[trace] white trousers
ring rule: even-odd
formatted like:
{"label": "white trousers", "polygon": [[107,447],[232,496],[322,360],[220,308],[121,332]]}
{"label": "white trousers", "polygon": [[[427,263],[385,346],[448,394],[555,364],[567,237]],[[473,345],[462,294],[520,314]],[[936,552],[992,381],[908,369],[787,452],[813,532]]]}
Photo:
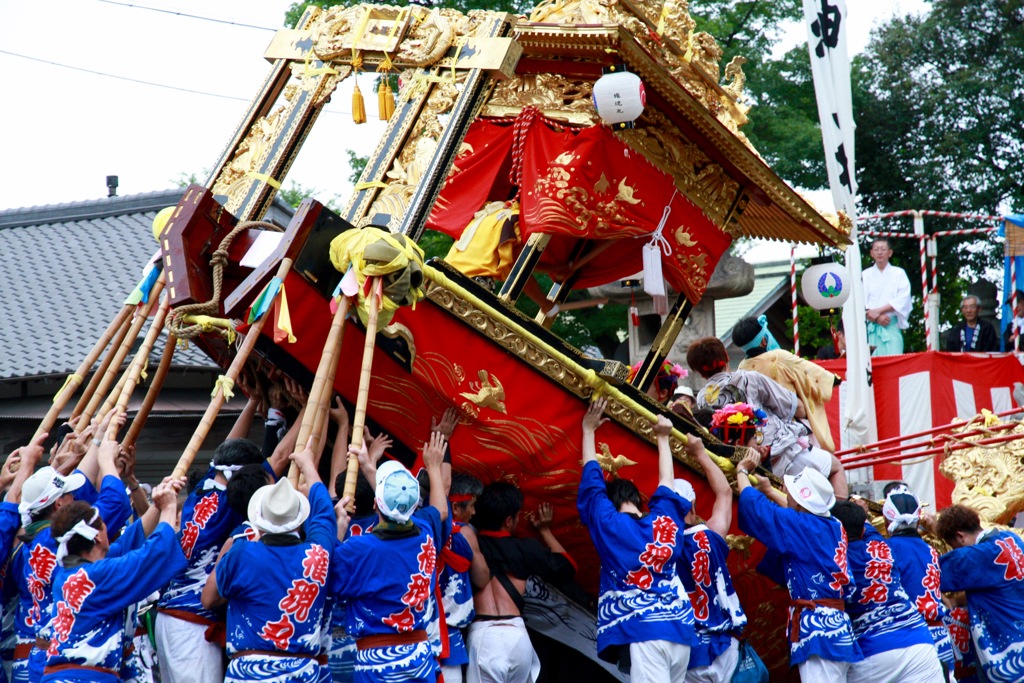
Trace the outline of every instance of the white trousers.
{"label": "white trousers", "polygon": [[690,653],[690,646],[663,640],[653,640],[630,644],[630,683],[663,683],[667,681],[681,681],[685,679]]}
{"label": "white trousers", "polygon": [[516,617],[511,619],[476,621],[470,625],[468,635],[468,653],[469,663],[467,668],[466,683],[534,683],[540,672],[540,662],[534,650],[522,618]]}
{"label": "white trousers", "polygon": [[223,654],[221,648],[205,639],[206,626],[182,620],[160,612],[156,617],[155,628],[155,636],[160,665],[162,683],[223,683],[225,674]]}
{"label": "white trousers", "polygon": [[818,656],[813,656],[798,666],[801,681],[817,683],[846,683],[850,663],[823,659]]}
{"label": "white trousers", "polygon": [[847,677],[848,683],[944,683],[941,665],[933,645],[919,644],[910,647],[887,651],[870,656],[859,662],[851,664]]}
{"label": "white trousers", "polygon": [[687,669],[685,683],[728,683],[732,680],[738,661],[738,650],[739,642],[736,638],[732,638],[729,648],[723,652],[709,666]]}
{"label": "white trousers", "polygon": [[463,683],[463,669],[461,664],[456,666],[442,666],[441,669],[444,679],[444,683]]}

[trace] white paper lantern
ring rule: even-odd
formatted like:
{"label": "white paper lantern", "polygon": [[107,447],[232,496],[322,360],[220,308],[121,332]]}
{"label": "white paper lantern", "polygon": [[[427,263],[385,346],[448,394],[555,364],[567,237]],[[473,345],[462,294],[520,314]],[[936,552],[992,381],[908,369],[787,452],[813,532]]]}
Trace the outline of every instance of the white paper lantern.
{"label": "white paper lantern", "polygon": [[833,311],[841,307],[850,295],[851,288],[846,270],[842,265],[835,262],[830,258],[822,258],[812,260],[812,265],[804,271],[801,283],[801,290],[806,303],[819,311]]}
{"label": "white paper lantern", "polygon": [[643,83],[636,74],[626,71],[621,67],[609,67],[615,71],[604,75],[595,82],[592,94],[594,105],[598,114],[605,123],[618,128],[628,128],[643,113],[646,101]]}

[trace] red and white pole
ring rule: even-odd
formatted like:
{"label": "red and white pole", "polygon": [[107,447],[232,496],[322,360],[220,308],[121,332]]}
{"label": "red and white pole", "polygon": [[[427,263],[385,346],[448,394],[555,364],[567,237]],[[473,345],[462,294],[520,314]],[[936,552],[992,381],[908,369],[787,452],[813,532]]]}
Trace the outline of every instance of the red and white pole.
{"label": "red and white pole", "polygon": [[796,268],[796,262],[795,255],[796,245],[791,243],[790,266],[790,279],[791,303],[793,326],[793,331],[794,355],[799,355],[800,350],[799,339],[799,319],[797,293]]}
{"label": "red and white pole", "polygon": [[932,323],[928,303],[929,299],[927,269],[927,238],[924,232],[923,212],[915,211],[913,217],[914,233],[919,242],[920,266],[922,289],[922,305],[924,316],[926,340],[926,350],[933,351],[931,329]]}

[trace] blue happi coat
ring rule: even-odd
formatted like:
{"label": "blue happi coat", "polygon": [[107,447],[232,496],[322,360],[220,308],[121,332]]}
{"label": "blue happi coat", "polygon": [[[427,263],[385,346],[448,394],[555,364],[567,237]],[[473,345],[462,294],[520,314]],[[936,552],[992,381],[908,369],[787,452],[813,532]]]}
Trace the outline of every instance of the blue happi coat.
{"label": "blue happi coat", "polygon": [[[738,505],[740,529],[760,541],[777,554],[781,563],[781,571],[792,600],[843,600],[852,595],[855,588],[850,579],[847,556],[848,550],[846,535],[840,523],[830,516],[820,516],[777,506],[752,486],[741,491]],[[814,609],[801,609],[796,642],[790,637],[791,666],[797,666],[814,655],[827,660],[854,662],[862,660],[862,656],[857,646],[850,617],[844,610],[818,606]],[[795,608],[791,606],[791,618]]]}
{"label": "blue happi coat", "polygon": [[[237,527],[246,521],[244,516],[230,508],[227,501],[226,486],[214,480],[219,471],[211,467],[189,495],[182,508],[179,540],[189,565],[173,579],[162,595],[158,605],[160,611],[173,610],[191,613],[211,622],[223,621],[222,611],[208,610],[201,605],[201,594],[209,575],[213,570],[223,545]],[[275,474],[266,460],[263,465],[270,475]]]}
{"label": "blue happi coat", "polygon": [[847,612],[852,619],[858,646],[865,657],[918,644],[932,644],[932,637],[923,618],[911,602],[901,583],[901,577],[889,545],[870,523],[865,523],[865,531],[862,539],[849,542],[848,556],[851,575],[856,590],[846,601]]}
{"label": "blue happi coat", "polygon": [[937,552],[914,531],[896,533],[887,540],[901,576],[901,582],[911,602],[926,621],[941,662],[949,667],[955,666],[952,642],[946,622],[949,618],[948,611],[941,599],[939,556]]}
{"label": "blue happi coat", "polygon": [[[8,568],[8,577],[16,582],[20,596],[15,623],[15,629],[19,639],[34,639],[48,622],[52,613],[52,579],[57,566],[56,559],[57,541],[52,537],[48,521],[29,525],[34,529],[39,529],[31,541],[21,546],[15,553]],[[123,484],[116,476],[105,476],[101,482],[101,487],[94,504],[103,520],[110,520],[108,529],[119,529],[130,513],[130,503]]]}
{"label": "blue happi coat", "polygon": [[453,523],[453,531],[442,551],[443,567],[438,579],[438,591],[442,599],[445,622],[447,626],[448,653],[441,663],[446,666],[458,666],[469,662],[467,649],[460,629],[468,627],[475,615],[472,588],[468,569],[473,557],[473,552],[468,542],[459,530],[462,525]]}
{"label": "blue happi coat", "polygon": [[258,542],[238,537],[216,567],[217,590],[227,601],[227,651],[229,655],[245,651],[293,653],[307,657],[270,656],[253,655],[231,660],[225,680],[238,681],[258,681],[280,676],[296,683],[314,683],[321,673],[315,658],[321,651],[321,632],[331,552],[335,536],[335,519],[330,496],[322,483],[317,482],[309,490],[310,512],[305,524],[305,540],[286,534],[263,534]]}
{"label": "blue happi coat", "polygon": [[988,679],[996,683],[1006,683],[1024,680],[1024,557],[1024,544],[1018,536],[1010,532],[992,529],[979,534],[976,544],[955,549],[940,557],[941,591],[965,591],[970,615],[971,633],[978,659]]}
{"label": "blue happi coat", "polygon": [[578,495],[578,508],[581,520],[588,528],[601,562],[597,626],[597,650],[605,659],[614,658],[613,647],[651,640],[664,640],[691,646],[696,645],[693,610],[675,568],[683,550],[679,533],[691,504],[669,488],[660,486],[649,500],[649,514],[640,519],[618,511],[608,497],[602,471],[598,463],[592,461],[584,464]]}
{"label": "blue happi coat", "polygon": [[[439,511],[428,506],[416,511],[411,520],[415,526],[402,530],[385,524],[376,526],[372,532],[352,537],[335,547],[332,559],[330,588],[332,596],[346,601],[346,628],[348,635],[357,640],[369,636],[391,636],[426,631],[437,610],[434,599],[438,549],[443,540],[443,526]],[[419,642],[361,649],[356,654],[355,681],[387,679],[410,681],[434,681],[439,667],[428,642]]]}
{"label": "blue happi coat", "polygon": [[63,568],[58,566],[54,572],[53,589],[55,604],[51,643],[47,653],[46,666],[94,667],[90,669],[69,669],[44,675],[43,682],[71,680],[115,683],[120,680],[124,648],[132,639],[124,633],[128,609],[161,587],[187,564],[171,526],[160,523],[147,539],[140,521],[129,526],[119,540],[112,544],[105,558],[95,563],[82,560],[76,556],[68,557]]}
{"label": "blue happi coat", "polygon": [[726,564],[729,549],[725,539],[704,525],[700,524],[686,528],[683,538],[683,554],[678,565],[678,572],[689,597],[694,612],[695,626],[699,644],[691,648],[688,668],[709,667],[730,645],[733,637],[739,637],[747,623],[747,618],[741,606]]}

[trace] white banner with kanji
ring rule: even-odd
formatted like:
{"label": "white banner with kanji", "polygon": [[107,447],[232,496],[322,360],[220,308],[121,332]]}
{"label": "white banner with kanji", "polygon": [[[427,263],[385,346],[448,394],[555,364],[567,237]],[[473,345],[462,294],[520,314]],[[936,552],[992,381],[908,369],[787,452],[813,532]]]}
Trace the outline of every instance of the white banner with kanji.
{"label": "white banner with kanji", "polygon": [[[856,198],[857,186],[855,173],[854,126],[850,74],[850,64],[846,40],[847,7],[844,0],[804,0],[804,10],[808,33],[808,45],[830,187],[836,209],[845,212],[852,220],[856,215]],[[844,307],[843,317],[848,357],[853,367],[862,368],[860,372],[850,374],[845,390],[850,397],[840,428],[846,441],[853,443],[869,443],[877,437],[870,388],[871,361],[867,342],[864,298],[861,286],[861,260],[856,238],[857,229],[854,222],[851,236],[855,244],[845,252],[848,280],[854,288]]]}

